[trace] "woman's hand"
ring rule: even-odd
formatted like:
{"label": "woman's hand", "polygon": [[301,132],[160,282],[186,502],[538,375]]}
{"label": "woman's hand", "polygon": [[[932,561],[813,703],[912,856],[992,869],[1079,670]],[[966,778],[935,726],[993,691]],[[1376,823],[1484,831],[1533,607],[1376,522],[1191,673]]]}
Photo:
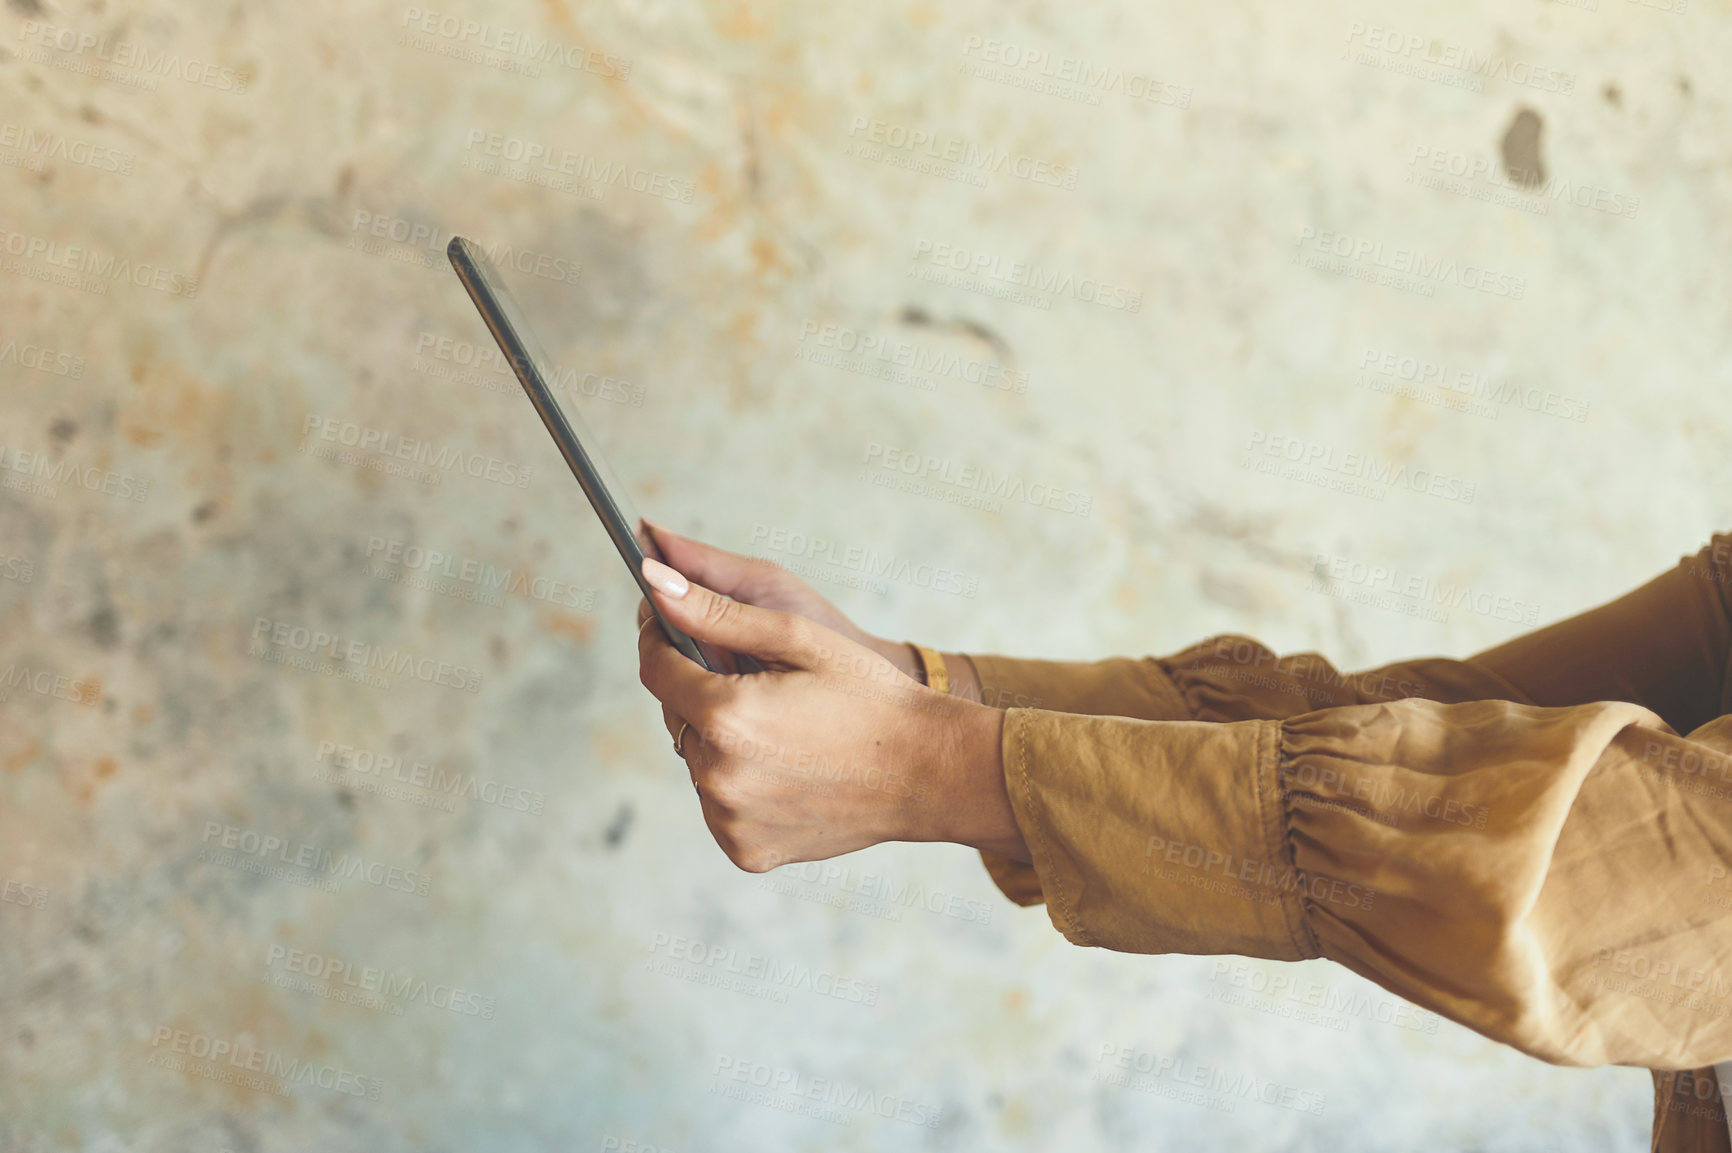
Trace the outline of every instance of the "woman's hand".
{"label": "woman's hand", "polygon": [[[803,616],[882,656],[909,679],[920,680],[914,654],[906,643],[883,640],[860,629],[829,601],[789,571],[771,561],[733,553],[678,535],[663,526],[644,521],[667,564],[693,581],[739,602]],[[648,610],[647,602],[640,611],[640,625]]]}
{"label": "woman's hand", "polygon": [[[639,629],[640,680],[662,703],[670,737],[684,731],[683,750],[708,826],[723,850],[740,869],[759,873],[785,863],[819,860],[890,840],[953,841],[1027,861],[1029,856],[1010,807],[999,753],[1003,712],[914,684],[877,651],[811,617],[722,596],[651,559],[643,567],[659,608],[681,631],[728,651],[748,653],[761,662],[764,671],[746,675],[709,672],[677,652],[647,614]],[[742,592],[800,597],[770,581]],[[808,609],[825,609],[857,633],[826,601],[812,593]]]}

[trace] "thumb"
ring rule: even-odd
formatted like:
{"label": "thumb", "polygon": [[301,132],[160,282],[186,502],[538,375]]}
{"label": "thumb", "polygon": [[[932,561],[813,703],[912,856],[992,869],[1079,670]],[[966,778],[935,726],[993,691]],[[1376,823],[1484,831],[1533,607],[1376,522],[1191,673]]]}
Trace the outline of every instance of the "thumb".
{"label": "thumb", "polygon": [[813,630],[823,627],[793,614],[762,608],[728,598],[684,578],[677,571],[654,559],[645,557],[643,575],[652,588],[656,604],[671,623],[694,638],[711,643],[729,651],[804,666],[815,651]]}
{"label": "thumb", "polygon": [[675,533],[660,524],[645,520],[666,563],[681,573],[715,591],[737,599],[756,602],[766,579],[780,574],[780,570],[771,563],[725,550]]}

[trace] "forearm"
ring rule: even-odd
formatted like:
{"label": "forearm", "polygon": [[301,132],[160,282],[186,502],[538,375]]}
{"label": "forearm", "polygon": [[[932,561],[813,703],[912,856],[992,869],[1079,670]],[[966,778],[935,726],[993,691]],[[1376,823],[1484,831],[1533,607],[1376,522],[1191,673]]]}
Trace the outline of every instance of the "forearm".
{"label": "forearm", "polygon": [[[1345,674],[1315,652],[1281,656],[1248,637],[1220,636],[1164,658],[1114,658],[1086,663],[942,653],[951,695],[1001,710],[1018,707],[1081,715],[1220,722],[1282,720],[1323,709],[1414,699],[1448,703],[1491,700],[1562,706],[1616,698],[1647,706],[1684,732],[1711,716],[1719,699],[1732,631],[1727,610],[1732,588],[1732,540],[1722,536],[1696,556],[1627,596],[1506,644],[1470,660],[1421,659]],[[1020,832],[1012,840],[1001,823],[1006,792],[1001,775],[1008,754],[1000,737],[996,780],[988,782],[978,754],[963,758],[956,774],[984,798],[966,811],[984,822],[970,834],[996,884],[1015,901],[1028,905],[1044,898]],[[878,649],[909,678],[924,682],[923,664],[912,644],[883,642]]]}
{"label": "forearm", "polygon": [[1565,706],[1604,700],[1628,701],[1652,710],[1680,733],[1689,732],[1720,715],[1724,701],[1726,672],[1732,653],[1732,537],[1718,535],[1706,547],[1645,584],[1608,603],[1511,640],[1469,658],[1470,663],[1516,686],[1534,705]]}
{"label": "forearm", "polygon": [[1496,699],[1556,707],[1619,699],[1651,709],[1679,732],[1688,732],[1718,715],[1727,697],[1726,672],[1732,657],[1732,536],[1718,535],[1698,553],[1624,596],[1465,659],[1417,658],[1362,671],[1341,671],[1317,652],[1279,655],[1249,636],[1215,636],[1167,657],[1074,662],[945,653],[951,667],[963,666],[971,682],[968,697],[1002,708],[1029,707],[1076,714],[1221,721],[1282,719],[1318,709],[1416,698],[1446,703]]}
{"label": "forearm", "polygon": [[1017,822],[1008,793],[1003,758],[1004,711],[959,699],[955,716],[945,726],[942,747],[940,787],[935,792],[936,803],[929,812],[935,834],[921,839],[952,841],[1028,865],[1033,859]]}

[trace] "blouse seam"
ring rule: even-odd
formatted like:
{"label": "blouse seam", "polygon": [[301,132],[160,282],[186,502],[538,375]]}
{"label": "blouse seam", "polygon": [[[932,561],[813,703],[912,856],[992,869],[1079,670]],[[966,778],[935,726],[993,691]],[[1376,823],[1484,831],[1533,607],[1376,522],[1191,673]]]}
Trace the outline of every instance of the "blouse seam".
{"label": "blouse seam", "polygon": [[1161,703],[1170,709],[1176,708],[1178,714],[1174,719],[1195,720],[1195,715],[1184,693],[1179,687],[1175,677],[1164,661],[1157,658],[1149,658],[1157,676],[1157,681],[1154,696],[1164,698]]}
{"label": "blouse seam", "polygon": [[1031,722],[1023,717],[1017,725],[1017,776],[1025,807],[1033,818],[1030,831],[1036,844],[1031,846],[1031,854],[1046,860],[1054,876],[1054,885],[1058,911],[1064,923],[1058,927],[1068,937],[1079,945],[1089,945],[1093,943],[1078,923],[1070,900],[1062,871],[1052,867],[1053,857],[1045,835],[1044,822],[1044,810],[1039,810],[1033,796],[1029,780],[1028,729]]}
{"label": "blouse seam", "polygon": [[[1282,782],[1282,772],[1284,722],[1270,721],[1260,732],[1257,762],[1257,791],[1263,834],[1267,842],[1294,877],[1299,875],[1287,813],[1287,794]],[[1322,956],[1322,951],[1305,914],[1303,898],[1289,893],[1282,896],[1281,905],[1291,943],[1303,960]],[[1268,785],[1264,784],[1265,765],[1269,778]],[[1268,748],[1267,756],[1262,749],[1266,744]]]}
{"label": "blouse seam", "polygon": [[1182,719],[1198,720],[1198,710],[1194,705],[1190,694],[1195,681],[1187,675],[1182,682],[1179,669],[1170,658],[1155,658],[1154,662],[1175,695],[1182,713]]}

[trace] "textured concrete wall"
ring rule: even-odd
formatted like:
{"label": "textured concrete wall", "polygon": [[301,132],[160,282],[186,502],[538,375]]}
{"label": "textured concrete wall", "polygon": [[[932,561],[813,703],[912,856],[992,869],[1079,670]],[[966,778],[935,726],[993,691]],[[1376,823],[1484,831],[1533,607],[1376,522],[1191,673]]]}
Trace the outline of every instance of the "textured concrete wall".
{"label": "textured concrete wall", "polygon": [[[485,335],[440,253],[452,231],[493,246],[644,511],[692,534],[790,563],[871,630],[953,648],[1068,657],[1168,651],[1230,629],[1355,665],[1423,653],[1460,655],[1611,597],[1732,523],[1732,113],[1728,0],[1474,4],[568,3],[185,5],[8,1],[0,17],[0,836],[0,1144],[7,1150],[1135,1149],[1645,1149],[1651,1090],[1643,1071],[1554,1069],[1411,1010],[1336,967],[1111,955],[1066,945],[1039,910],[1014,910],[963,848],[896,845],[760,878],[734,871],[711,842],[634,665],[634,590],[525,402],[495,366],[470,364]],[[1183,1095],[1198,1066],[1284,1088],[1293,1107]],[[1103,1044],[1179,1061],[1143,1091],[1101,1081]],[[1463,605],[1387,595],[1372,566],[1476,590]],[[820,1078],[886,1109],[791,1113]],[[335,652],[412,656],[414,668],[348,677]],[[971,485],[979,469],[1013,485],[997,499]],[[889,572],[861,574],[849,550],[874,550]],[[1298,982],[1274,998],[1246,994],[1275,976]],[[772,1078],[769,1103],[727,1095]]]}

